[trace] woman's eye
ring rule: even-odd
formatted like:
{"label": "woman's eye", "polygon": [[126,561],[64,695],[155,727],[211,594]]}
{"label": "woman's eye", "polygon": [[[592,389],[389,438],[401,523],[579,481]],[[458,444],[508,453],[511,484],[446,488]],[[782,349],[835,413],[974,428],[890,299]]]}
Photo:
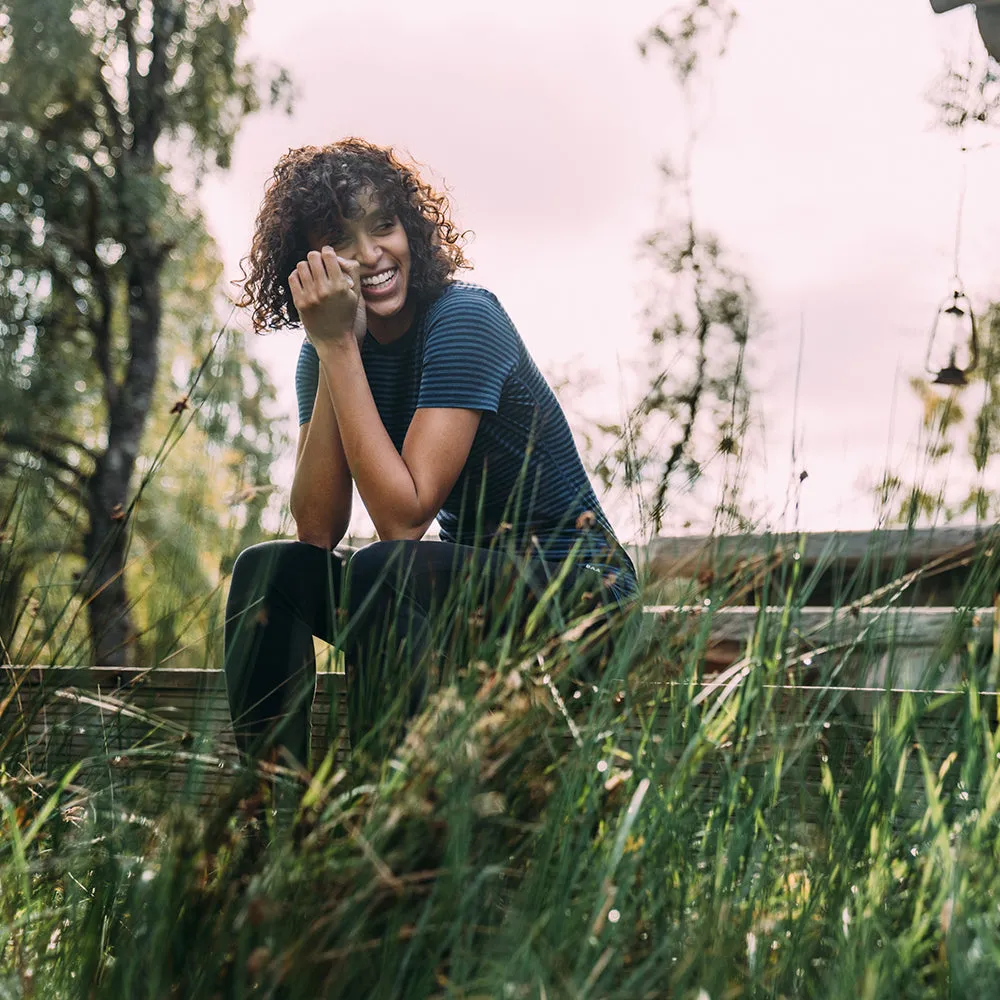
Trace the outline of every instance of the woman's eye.
{"label": "woman's eye", "polygon": [[377,224],[374,231],[378,234],[383,234],[392,230],[395,224],[393,220],[383,220]]}

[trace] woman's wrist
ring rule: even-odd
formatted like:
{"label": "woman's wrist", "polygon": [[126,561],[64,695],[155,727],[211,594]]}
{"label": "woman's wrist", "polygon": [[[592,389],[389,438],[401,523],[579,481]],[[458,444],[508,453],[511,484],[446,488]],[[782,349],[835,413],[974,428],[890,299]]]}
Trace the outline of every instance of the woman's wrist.
{"label": "woman's wrist", "polygon": [[325,367],[332,364],[337,365],[342,364],[345,357],[356,356],[360,354],[358,341],[352,331],[347,331],[344,335],[334,338],[319,340],[313,342],[320,364]]}

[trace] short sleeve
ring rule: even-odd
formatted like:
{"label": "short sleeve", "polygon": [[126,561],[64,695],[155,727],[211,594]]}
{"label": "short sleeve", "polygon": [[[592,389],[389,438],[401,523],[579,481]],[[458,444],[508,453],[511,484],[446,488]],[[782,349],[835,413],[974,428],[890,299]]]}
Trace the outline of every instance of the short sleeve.
{"label": "short sleeve", "polygon": [[424,344],[420,386],[417,408],[464,408],[493,413],[497,412],[504,383],[517,365],[520,353],[520,337],[496,297],[482,288],[453,287],[437,304],[429,317]]}
{"label": "short sleeve", "polygon": [[301,347],[296,367],[295,382],[298,408],[299,426],[312,420],[312,415],[319,379],[319,359],[314,347],[306,338]]}

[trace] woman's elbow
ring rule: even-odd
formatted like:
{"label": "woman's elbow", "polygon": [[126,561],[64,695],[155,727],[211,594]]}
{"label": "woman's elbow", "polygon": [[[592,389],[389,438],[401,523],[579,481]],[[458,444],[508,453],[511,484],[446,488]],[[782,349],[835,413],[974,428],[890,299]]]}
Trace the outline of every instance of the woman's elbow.
{"label": "woman's elbow", "polygon": [[309,531],[297,530],[296,537],[299,542],[327,550],[332,550],[341,541],[343,536],[336,537],[332,534],[325,534]]}
{"label": "woman's elbow", "polygon": [[380,540],[385,541],[419,540],[423,537],[433,520],[423,520],[418,525],[399,520],[391,521],[374,521],[375,528]]}
{"label": "woman's elbow", "polygon": [[297,514],[293,508],[291,512],[296,526],[296,537],[298,541],[328,550],[332,549],[342,541],[347,531],[347,524],[333,523],[316,518]]}

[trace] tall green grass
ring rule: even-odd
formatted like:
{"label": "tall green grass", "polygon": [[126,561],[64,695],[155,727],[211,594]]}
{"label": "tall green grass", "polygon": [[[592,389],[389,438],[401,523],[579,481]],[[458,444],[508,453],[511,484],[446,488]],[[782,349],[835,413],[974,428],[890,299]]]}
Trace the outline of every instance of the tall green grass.
{"label": "tall green grass", "polygon": [[[111,694],[91,692],[65,712],[70,675],[41,693],[17,670],[0,683],[0,998],[396,998],[919,998],[1000,996],[1000,741],[996,695],[1000,642],[969,642],[964,614],[928,658],[916,692],[852,690],[874,675],[890,678],[909,653],[862,632],[815,650],[800,639],[799,618],[826,560],[806,574],[793,554],[762,576],[756,563],[694,594],[673,587],[677,600],[704,606],[701,616],[629,616],[607,644],[602,622],[571,616],[519,633],[463,627],[439,638],[449,655],[425,707],[384,760],[328,755],[307,773],[289,766],[234,767],[231,750],[176,723],[166,711],[140,710]],[[81,603],[56,538],[37,584],[38,607],[6,607],[13,662],[82,663]],[[219,590],[199,597],[172,583],[158,591],[167,666],[186,642],[193,666],[219,663]],[[735,666],[709,682],[705,666],[713,612],[752,593],[763,611]],[[871,560],[841,584],[837,605],[869,604],[890,619],[926,581],[926,573],[903,575],[887,586]],[[999,547],[995,545],[966,568],[962,609],[993,603]],[[89,743],[68,760],[58,741],[85,718]],[[441,627],[467,622],[479,599],[471,586]],[[35,524],[44,505],[19,500],[10,523]],[[164,786],[165,765],[181,761],[188,771],[182,788]],[[192,577],[192,551],[170,556],[180,576]],[[943,669],[960,681],[952,692],[938,693]],[[17,567],[9,560],[0,565],[0,585]],[[222,792],[207,777],[229,775]]]}
{"label": "tall green grass", "polygon": [[[375,771],[329,757],[306,776],[286,767],[244,774],[210,803],[197,797],[199,774],[217,748],[182,744],[163,724],[145,744],[157,753],[202,753],[186,794],[159,795],[154,781],[125,780],[112,765],[74,769],[38,773],[25,768],[24,739],[0,739],[0,997],[89,998],[383,997],[500,998],[927,998],[1000,996],[1000,734],[990,672],[997,671],[997,646],[951,637],[927,663],[929,690],[945,658],[963,680],[953,693],[851,692],[879,657],[905,654],[861,638],[804,653],[795,628],[810,585],[792,560],[767,601],[783,611],[762,616],[729,682],[706,686],[703,665],[711,612],[730,596],[716,587],[705,616],[656,620],[635,613],[603,652],[601,628],[583,619],[531,637],[484,633],[459,653],[403,740]],[[995,569],[985,561],[970,570],[966,604],[978,604],[991,589]],[[8,692],[0,695],[0,733],[25,706]],[[913,579],[881,591],[888,616]]]}

